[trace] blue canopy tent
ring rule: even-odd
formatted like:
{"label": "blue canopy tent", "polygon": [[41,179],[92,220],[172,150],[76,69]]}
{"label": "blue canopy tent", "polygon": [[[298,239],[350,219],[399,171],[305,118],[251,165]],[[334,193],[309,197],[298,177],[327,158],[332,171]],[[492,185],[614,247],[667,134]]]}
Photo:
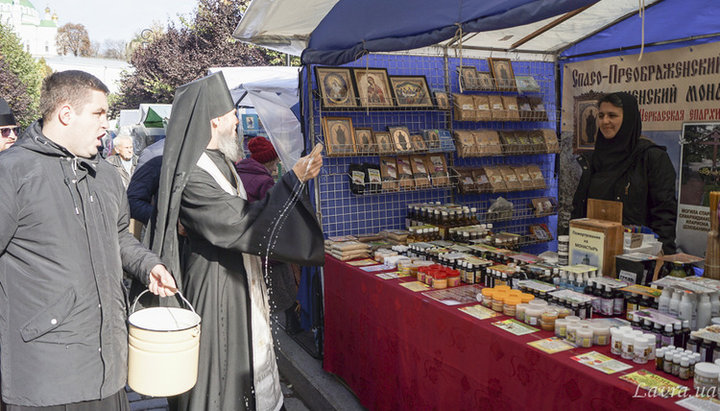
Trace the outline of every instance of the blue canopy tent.
{"label": "blue canopy tent", "polygon": [[[365,1],[337,0],[253,0],[234,33],[236,39],[302,57],[303,64],[340,65],[354,61],[369,53],[382,53],[441,56],[461,55],[469,58],[508,57],[517,60],[542,61],[554,64],[559,78],[562,64],[579,59],[595,58],[599,55],[637,54],[643,42],[646,52],[688,44],[715,41],[720,33],[720,8],[711,0],[643,0],[640,8],[637,0],[463,0],[439,2],[428,0]],[[306,90],[310,81],[310,70],[305,70],[307,77],[300,80]],[[304,107],[304,117],[310,117],[310,107]],[[644,19],[640,17],[640,11],[644,11]]]}

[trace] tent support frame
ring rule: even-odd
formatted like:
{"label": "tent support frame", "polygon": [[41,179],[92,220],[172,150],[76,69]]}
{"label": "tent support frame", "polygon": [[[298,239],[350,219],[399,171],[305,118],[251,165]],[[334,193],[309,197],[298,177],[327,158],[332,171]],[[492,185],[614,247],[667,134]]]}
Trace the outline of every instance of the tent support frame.
{"label": "tent support frame", "polygon": [[[716,37],[720,37],[720,32],[697,36],[690,36],[682,38],[643,44],[646,47],[659,46],[696,40]],[[636,45],[611,49],[579,54],[575,55],[558,57],[559,60],[563,60],[609,53],[618,52],[635,49],[639,49],[643,46],[639,44]]]}

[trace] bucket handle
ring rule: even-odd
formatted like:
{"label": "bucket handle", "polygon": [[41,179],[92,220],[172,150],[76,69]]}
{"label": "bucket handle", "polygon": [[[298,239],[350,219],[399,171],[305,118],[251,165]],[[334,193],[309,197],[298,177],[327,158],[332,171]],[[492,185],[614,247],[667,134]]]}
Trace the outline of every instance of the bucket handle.
{"label": "bucket handle", "polygon": [[[176,293],[176,294],[180,296],[181,300],[189,307],[192,312],[196,314],[196,312],[193,307],[189,302],[183,295],[179,289]],[[138,295],[132,305],[130,314],[132,315],[135,311],[135,307],[137,303],[141,296],[150,291],[149,289],[145,289],[143,292]]]}

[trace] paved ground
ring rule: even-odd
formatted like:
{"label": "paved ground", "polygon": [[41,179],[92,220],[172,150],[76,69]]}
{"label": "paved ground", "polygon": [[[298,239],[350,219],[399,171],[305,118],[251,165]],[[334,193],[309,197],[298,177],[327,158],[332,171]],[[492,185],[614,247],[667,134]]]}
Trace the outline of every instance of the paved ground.
{"label": "paved ground", "polygon": [[[287,411],[329,410],[348,411],[360,411],[364,410],[352,393],[335,377],[322,370],[321,360],[312,357],[280,327],[274,334],[282,391],[284,395],[284,404]],[[167,399],[163,398],[144,397],[126,388],[132,411],[168,411]],[[284,320],[278,322],[284,325]]]}

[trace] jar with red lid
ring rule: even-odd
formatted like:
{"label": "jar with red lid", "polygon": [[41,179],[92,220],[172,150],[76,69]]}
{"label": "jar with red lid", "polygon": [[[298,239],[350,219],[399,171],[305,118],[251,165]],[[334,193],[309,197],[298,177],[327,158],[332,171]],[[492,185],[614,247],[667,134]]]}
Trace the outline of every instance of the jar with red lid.
{"label": "jar with red lid", "polygon": [[439,270],[434,273],[434,274],[432,278],[432,288],[437,289],[443,289],[447,288],[448,284],[447,275],[445,272]]}
{"label": "jar with red lid", "polygon": [[447,286],[450,287],[454,287],[460,285],[460,272],[457,270],[452,270],[452,269],[447,271]]}

